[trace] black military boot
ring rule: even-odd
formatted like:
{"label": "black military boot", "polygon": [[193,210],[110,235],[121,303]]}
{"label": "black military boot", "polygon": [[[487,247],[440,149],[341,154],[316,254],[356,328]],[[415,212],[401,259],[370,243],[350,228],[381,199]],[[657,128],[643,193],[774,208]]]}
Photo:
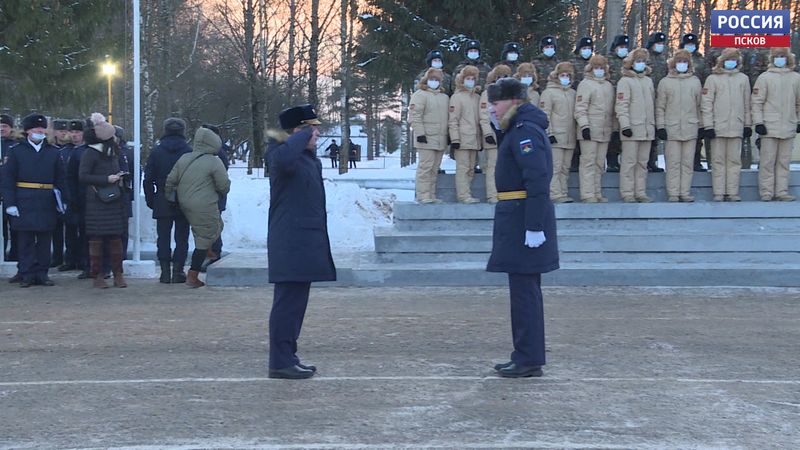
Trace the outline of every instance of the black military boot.
{"label": "black military boot", "polygon": [[171,280],[173,284],[181,284],[186,282],[187,278],[182,265],[175,264],[173,267],[172,276],[172,280]]}
{"label": "black military boot", "polygon": [[160,262],[161,270],[161,274],[158,282],[167,284],[171,283],[170,265],[170,261],[166,260],[161,260]]}

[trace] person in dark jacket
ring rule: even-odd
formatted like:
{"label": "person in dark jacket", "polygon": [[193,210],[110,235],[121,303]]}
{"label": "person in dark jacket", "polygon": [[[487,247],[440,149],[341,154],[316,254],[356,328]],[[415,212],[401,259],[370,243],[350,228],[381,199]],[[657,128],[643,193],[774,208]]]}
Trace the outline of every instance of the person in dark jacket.
{"label": "person in dark jacket", "polygon": [[488,98],[502,128],[506,133],[499,148],[496,169],[496,183],[499,201],[495,208],[492,252],[487,267],[488,272],[504,272],[508,274],[510,291],[512,331],[514,350],[508,363],[495,365],[495,369],[500,376],[509,378],[541,376],[545,360],[545,345],[541,275],[559,268],[555,213],[549,192],[552,175],[552,153],[547,133],[548,121],[544,112],[526,101],[526,87],[515,79],[507,78],[488,86]]}
{"label": "person in dark jacket", "polygon": [[[2,168],[10,153],[13,146],[17,145],[17,140],[13,138],[14,126],[14,118],[7,114],[0,114],[0,141],[1,145],[0,164],[0,184],[2,179]],[[16,232],[12,232],[9,225],[9,217],[3,210],[2,215],[3,237],[4,242],[3,247],[3,252],[7,251],[5,261],[17,261],[17,255]],[[15,282],[19,281],[21,277],[17,276]]]}
{"label": "person in dark jacket", "polygon": [[[64,224],[64,245],[65,249],[64,253],[63,262],[58,268],[59,272],[74,270],[80,266],[79,259],[82,253],[78,246],[80,243],[78,222],[72,209],[73,205],[69,205],[66,213],[63,218]],[[83,120],[70,120],[68,123],[68,130],[70,143],[64,146],[60,151],[60,157],[67,179],[68,189],[69,191],[69,179],[68,174],[70,161],[77,147],[84,144],[83,131]],[[73,201],[76,197],[72,197]]]}
{"label": "person in dark jacket", "polygon": [[[179,118],[169,118],[164,121],[163,128],[163,135],[149,156],[145,167],[144,182],[144,193],[147,206],[153,210],[153,217],[157,222],[157,255],[161,268],[160,283],[185,283],[187,278],[183,270],[188,256],[188,246],[189,224],[180,209],[168,202],[165,195],[165,184],[167,176],[177,161],[183,154],[192,152],[192,148],[188,144],[185,137],[186,124],[184,120]],[[175,249],[173,254],[171,246],[171,234],[174,228]],[[169,270],[172,263],[172,271]]]}
{"label": "person in dark jacket", "polygon": [[[84,217],[85,209],[86,185],[82,185],[79,180],[79,170],[81,158],[88,147],[84,139],[85,120],[73,120],[70,125],[72,142],[74,146],[67,161],[66,180],[71,201],[67,209],[65,220],[68,225],[75,227],[75,235],[71,234],[72,228],[67,228],[67,249],[70,254],[70,242],[73,242],[74,255],[72,258],[75,264],[75,268],[81,270],[78,279],[86,279],[90,277],[89,270],[88,240],[86,234]],[[64,270],[70,270],[73,268],[69,267]],[[74,235],[75,241],[71,240]]]}
{"label": "person in dark jacket", "polygon": [[337,168],[337,164],[339,157],[340,148],[337,144],[335,138],[330,145],[325,150],[327,154],[331,161],[331,168]]}
{"label": "person in dark jacket", "polygon": [[51,260],[51,240],[59,212],[55,189],[59,190],[63,203],[68,200],[64,186],[64,175],[57,148],[46,142],[47,118],[40,114],[31,114],[22,120],[27,140],[16,145],[9,155],[3,167],[2,187],[5,211],[10,217],[10,228],[18,233],[19,259],[18,267],[21,287],[29,287],[34,284],[49,286],[55,285],[47,276]]}
{"label": "person in dark jacket", "polygon": [[[94,288],[107,288],[103,268],[103,254],[107,249],[114,280],[114,286],[120,288],[128,287],[123,275],[123,257],[122,236],[127,226],[128,219],[126,197],[122,195],[122,183],[125,172],[120,169],[119,156],[119,148],[115,140],[115,129],[100,113],[93,113],[91,117],[92,127],[86,133],[88,148],[82,156],[79,168],[79,182],[86,186],[85,209],[85,223],[89,244],[90,274],[94,281]],[[103,189],[116,188],[116,198],[109,201],[102,200]]]}
{"label": "person in dark jacket", "polygon": [[[69,121],[62,119],[57,119],[52,121],[53,134],[50,141],[58,150],[64,173],[66,170],[66,159],[72,147],[69,134]],[[52,260],[50,266],[52,268],[56,268],[62,265],[64,261],[65,239],[65,223],[63,215],[58,215],[56,227],[53,232],[52,243]]]}
{"label": "person in dark jacket", "polygon": [[311,281],[336,281],[336,271],[331,253],[327,227],[326,204],[321,162],[316,155],[316,144],[319,134],[317,127],[320,123],[312,105],[305,105],[287,109],[280,113],[279,120],[283,132],[269,131],[268,136],[272,139],[266,155],[270,168],[270,200],[268,230],[268,260],[269,282],[275,284],[273,302],[269,324],[269,377],[299,379],[312,377],[316,369],[302,364],[296,354],[298,340],[309,296]]}
{"label": "person in dark jacket", "polygon": [[[125,130],[122,127],[115,125],[115,141],[119,148],[119,160],[120,170],[128,175],[123,177],[122,184],[123,184],[122,191],[126,205],[128,221],[133,217],[133,204],[134,200],[132,184],[134,169],[133,171],[134,159],[133,148],[128,145],[124,137]],[[127,259],[129,235],[129,226],[126,226],[122,235],[123,255],[123,260]]]}

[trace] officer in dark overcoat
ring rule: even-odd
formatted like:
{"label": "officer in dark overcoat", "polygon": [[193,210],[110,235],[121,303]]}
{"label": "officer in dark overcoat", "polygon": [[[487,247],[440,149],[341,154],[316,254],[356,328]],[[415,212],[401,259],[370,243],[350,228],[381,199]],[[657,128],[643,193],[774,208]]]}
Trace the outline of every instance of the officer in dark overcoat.
{"label": "officer in dark overcoat", "polygon": [[63,267],[63,271],[78,269],[82,271],[77,278],[84,279],[89,278],[88,240],[85,231],[84,215],[85,211],[86,185],[79,183],[79,173],[80,161],[87,148],[84,138],[85,120],[71,120],[70,125],[71,140],[73,147],[67,159],[66,166],[66,181],[71,200],[65,215],[66,227],[66,241],[67,255],[71,255],[67,259],[73,261],[74,267],[70,265]]}
{"label": "officer in dark overcoat", "polygon": [[2,186],[5,211],[9,216],[11,229],[17,231],[19,250],[19,258],[18,269],[21,276],[20,287],[29,287],[34,284],[49,286],[55,284],[49,279],[48,274],[51,258],[51,241],[59,213],[54,189],[58,189],[64,204],[68,199],[65,187],[63,168],[59,159],[58,149],[46,141],[47,118],[40,114],[31,114],[23,119],[22,125],[27,137],[11,151],[3,168]]}
{"label": "officer in dark overcoat", "polygon": [[326,202],[321,163],[316,154],[319,121],[312,105],[304,105],[283,110],[278,117],[283,132],[269,131],[270,143],[266,156],[270,169],[270,200],[268,230],[268,254],[269,282],[274,284],[274,297],[269,323],[269,378],[308,379],[315,373],[316,368],[302,364],[296,354],[298,341],[308,301],[311,281],[336,281],[336,271],[331,253],[327,227]]}
{"label": "officer in dark overcoat", "polygon": [[[62,119],[56,119],[52,121],[53,135],[53,141],[51,142],[58,150],[59,156],[64,172],[66,172],[66,165],[67,157],[72,148],[69,137],[69,121]],[[65,233],[65,223],[63,215],[59,215],[52,239],[52,259],[50,267],[55,268],[60,266],[64,263]]]}
{"label": "officer in dark overcoat", "polygon": [[526,87],[514,78],[504,78],[488,87],[488,98],[502,128],[506,133],[499,148],[496,169],[496,184],[499,200],[495,208],[492,251],[486,271],[507,273],[509,279],[512,331],[514,350],[508,363],[495,365],[495,369],[500,376],[513,378],[543,375],[541,368],[545,363],[545,344],[541,274],[559,269],[559,261],[554,207],[550,199],[550,183],[553,173],[551,148],[547,134],[548,122],[545,113],[527,101]]}
{"label": "officer in dark overcoat", "polygon": [[[192,152],[192,148],[188,144],[185,136],[186,124],[184,120],[179,118],[167,118],[163,124],[163,135],[149,155],[145,167],[143,188],[147,206],[153,210],[153,218],[157,223],[157,255],[161,268],[160,282],[181,284],[186,282],[186,276],[183,270],[188,256],[189,223],[179,208],[169,203],[165,196],[165,187],[166,179],[177,161],[183,154]],[[171,246],[173,228],[174,230],[175,248],[173,253]],[[172,264],[172,274],[170,277],[170,264]]]}
{"label": "officer in dark overcoat", "polygon": [[[1,146],[0,161],[0,183],[2,179],[2,167],[11,151],[12,147],[19,143],[13,136],[15,122],[12,116],[7,114],[0,114],[0,142]],[[17,261],[16,232],[12,232],[9,226],[8,216],[3,210],[2,215],[3,237],[4,240],[3,251],[9,250],[6,256],[6,261]],[[22,278],[15,276],[11,281],[18,282]]]}

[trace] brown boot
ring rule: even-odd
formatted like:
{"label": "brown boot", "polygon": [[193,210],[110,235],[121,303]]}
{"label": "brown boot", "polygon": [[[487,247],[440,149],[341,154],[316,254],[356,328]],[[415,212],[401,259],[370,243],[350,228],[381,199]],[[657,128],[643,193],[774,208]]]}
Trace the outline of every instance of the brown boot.
{"label": "brown boot", "polygon": [[89,243],[90,271],[90,276],[93,280],[93,287],[102,289],[109,288],[105,281],[102,271],[103,247],[103,240],[90,240]]}
{"label": "brown boot", "polygon": [[192,288],[197,288],[205,286],[205,283],[198,279],[199,271],[195,270],[189,270],[187,273],[187,279],[185,284]]}
{"label": "brown boot", "polygon": [[127,284],[123,276],[123,254],[122,243],[120,239],[111,240],[109,250],[113,276],[114,278],[114,286],[118,288],[126,288]]}

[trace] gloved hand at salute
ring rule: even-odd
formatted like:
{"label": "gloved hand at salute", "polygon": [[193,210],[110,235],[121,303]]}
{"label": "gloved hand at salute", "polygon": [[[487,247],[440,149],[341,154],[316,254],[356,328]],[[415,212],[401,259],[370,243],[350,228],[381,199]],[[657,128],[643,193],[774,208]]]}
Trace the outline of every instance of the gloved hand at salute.
{"label": "gloved hand at salute", "polygon": [[20,214],[17,206],[11,206],[6,208],[6,213],[11,216],[18,217],[20,217]]}
{"label": "gloved hand at salute", "polygon": [[526,230],[525,235],[525,245],[530,248],[538,248],[547,240],[543,231],[534,231]]}

